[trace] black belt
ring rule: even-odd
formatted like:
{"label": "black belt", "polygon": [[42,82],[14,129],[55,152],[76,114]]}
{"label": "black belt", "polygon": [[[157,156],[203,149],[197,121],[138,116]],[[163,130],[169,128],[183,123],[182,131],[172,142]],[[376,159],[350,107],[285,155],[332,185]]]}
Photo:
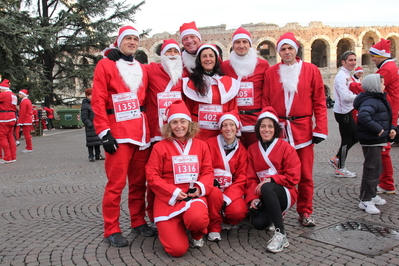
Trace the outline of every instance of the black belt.
{"label": "black belt", "polygon": [[308,115],[306,116],[302,116],[292,117],[294,116],[283,117],[279,116],[280,119],[288,120],[289,121],[293,121],[297,119],[308,117]]}
{"label": "black belt", "polygon": [[15,113],[17,111],[12,111],[0,110],[0,112],[14,112]]}
{"label": "black belt", "polygon": [[[107,109],[106,112],[109,116],[110,115],[115,114],[115,110],[113,109]],[[145,111],[145,108],[142,106],[140,106],[140,110],[141,112]]]}
{"label": "black belt", "polygon": [[251,110],[239,110],[239,114],[244,114],[256,116],[258,115],[253,114],[259,112],[263,109],[253,109]]}

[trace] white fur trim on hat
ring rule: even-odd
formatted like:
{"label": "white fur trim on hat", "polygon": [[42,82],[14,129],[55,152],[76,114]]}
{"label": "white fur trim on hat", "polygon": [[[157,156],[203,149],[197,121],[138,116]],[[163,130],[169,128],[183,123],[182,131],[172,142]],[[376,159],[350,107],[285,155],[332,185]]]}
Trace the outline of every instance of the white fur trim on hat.
{"label": "white fur trim on hat", "polygon": [[161,55],[164,55],[165,52],[172,48],[176,48],[179,52],[180,53],[181,53],[180,48],[179,46],[173,43],[169,43],[171,44],[167,44],[161,52]]}
{"label": "white fur trim on hat", "polygon": [[216,56],[219,56],[219,52],[217,48],[216,47],[216,46],[209,44],[204,44],[200,46],[196,54],[197,57],[202,50],[210,48],[211,49],[218,55]]}
{"label": "white fur trim on hat", "polygon": [[186,35],[190,35],[191,34],[197,36],[200,40],[201,42],[201,35],[197,30],[193,29],[188,29],[184,30],[182,33],[181,31],[180,38],[181,43],[183,39]]}
{"label": "white fur trim on hat", "polygon": [[225,114],[221,116],[217,124],[219,129],[222,127],[222,124],[225,120],[230,119],[236,124],[237,129],[241,128],[240,127],[240,124],[238,120],[234,115],[230,114]]}
{"label": "white fur trim on hat", "polygon": [[369,50],[369,52],[373,54],[373,55],[377,55],[378,56],[390,58],[391,57],[391,53],[387,53],[386,50],[380,50],[373,47],[372,46]]}
{"label": "white fur trim on hat", "polygon": [[296,50],[297,52],[298,50],[298,46],[295,41],[294,41],[290,39],[284,39],[280,41],[277,46],[277,52],[279,52],[281,48],[284,44],[288,44],[293,46]]}
{"label": "white fur trim on hat", "polygon": [[263,118],[270,118],[276,121],[277,122],[279,121],[277,117],[277,116],[270,112],[265,112],[261,114],[260,114],[258,118],[258,120],[262,119]]}
{"label": "white fur trim on hat", "polygon": [[169,123],[174,119],[183,118],[189,121],[192,121],[190,116],[186,115],[188,114],[180,113],[176,113],[170,116],[169,117],[167,121]]}
{"label": "white fur trim on hat", "polygon": [[27,94],[21,91],[19,91],[19,94],[21,94],[26,97],[27,96],[29,96]]}
{"label": "white fur trim on hat", "polygon": [[118,48],[120,48],[121,43],[124,37],[128,35],[133,35],[138,37],[139,39],[139,34],[137,30],[129,29],[127,29],[123,31],[118,37],[117,42]]}
{"label": "white fur trim on hat", "polygon": [[243,33],[239,33],[239,34],[234,35],[232,41],[233,43],[237,40],[242,38],[247,39],[248,39],[249,43],[250,41],[251,47],[252,45],[252,41],[250,37],[251,36],[247,36],[249,35]]}

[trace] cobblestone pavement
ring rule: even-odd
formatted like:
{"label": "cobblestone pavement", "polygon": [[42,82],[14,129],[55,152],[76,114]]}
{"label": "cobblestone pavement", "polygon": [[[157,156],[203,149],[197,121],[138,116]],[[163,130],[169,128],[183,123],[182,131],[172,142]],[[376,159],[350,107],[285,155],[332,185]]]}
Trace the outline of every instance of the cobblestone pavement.
{"label": "cobblestone pavement", "polygon": [[[329,139],[316,146],[314,177],[315,183],[314,214],[317,224],[315,228],[304,228],[298,223],[295,209],[291,209],[286,216],[285,221],[290,246],[280,253],[272,254],[265,251],[266,244],[272,233],[253,229],[245,222],[230,231],[222,231],[222,241],[215,243],[207,241],[202,249],[191,249],[182,258],[172,258],[166,254],[157,238],[146,238],[130,232],[125,189],[121,217],[121,226],[130,243],[128,247],[114,248],[103,242],[102,232],[101,200],[106,179],[103,168],[103,161],[88,162],[83,129],[66,129],[47,132],[45,136],[33,138],[34,152],[30,154],[23,154],[24,140],[18,148],[18,158],[16,163],[0,166],[0,247],[0,265],[399,265],[399,246],[372,258],[346,249],[307,238],[302,234],[342,221],[354,218],[374,222],[382,223],[388,226],[399,226],[398,195],[382,195],[389,202],[380,208],[382,213],[378,215],[370,215],[357,208],[360,178],[338,179],[334,177],[332,168],[327,164],[327,160],[335,154],[339,144],[337,125],[329,109],[330,129]],[[363,157],[360,146],[356,145],[350,152],[347,165],[350,170],[361,174]],[[396,173],[398,173],[399,147],[393,147],[392,155]]]}

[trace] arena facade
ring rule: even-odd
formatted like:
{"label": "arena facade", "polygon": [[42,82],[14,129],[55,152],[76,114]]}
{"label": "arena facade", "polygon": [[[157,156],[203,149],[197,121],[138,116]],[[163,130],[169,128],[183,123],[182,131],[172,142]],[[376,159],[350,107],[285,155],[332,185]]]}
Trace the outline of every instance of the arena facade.
{"label": "arena facade", "polygon": [[[331,89],[334,78],[341,64],[340,55],[347,50],[353,50],[358,56],[357,60],[358,64],[362,66],[366,75],[375,72],[376,68],[368,53],[369,48],[383,38],[391,41],[391,52],[392,58],[398,59],[399,55],[399,26],[377,26],[333,27],[324,25],[322,22],[310,22],[308,26],[302,26],[298,23],[288,23],[283,27],[273,24],[260,23],[256,24],[251,23],[240,25],[251,33],[253,46],[258,51],[259,55],[267,60],[273,65],[280,61],[279,55],[276,51],[276,43],[280,36],[286,32],[293,32],[300,44],[298,55],[306,62],[310,62],[318,66],[323,76],[325,84]],[[209,43],[217,45],[224,60],[228,59],[232,44],[232,35],[236,29],[226,29],[226,24],[217,26],[205,27],[199,28],[202,38],[203,43]],[[145,38],[140,41],[141,60],[148,63],[153,62],[159,62],[160,58],[159,54],[160,48],[164,39],[174,39],[180,43],[179,33],[177,30],[175,34],[171,34],[166,32],[156,34],[149,38]]]}

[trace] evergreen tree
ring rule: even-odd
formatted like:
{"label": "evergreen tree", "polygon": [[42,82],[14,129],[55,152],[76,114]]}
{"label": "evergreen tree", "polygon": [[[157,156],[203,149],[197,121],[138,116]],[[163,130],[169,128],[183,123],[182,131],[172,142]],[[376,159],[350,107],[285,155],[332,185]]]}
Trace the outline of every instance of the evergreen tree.
{"label": "evergreen tree", "polygon": [[30,89],[31,98],[38,100],[44,99],[46,105],[61,102],[59,93],[70,91],[75,91],[78,86],[83,90],[90,86],[95,65],[102,57],[100,53],[104,48],[114,41],[115,32],[121,25],[134,23],[134,16],[145,1],[132,5],[116,0],[27,0],[21,4],[17,1],[7,0],[1,0],[0,10],[1,14],[0,25],[0,54],[2,62],[0,69],[0,74],[12,81],[13,87],[18,89],[25,88]]}

